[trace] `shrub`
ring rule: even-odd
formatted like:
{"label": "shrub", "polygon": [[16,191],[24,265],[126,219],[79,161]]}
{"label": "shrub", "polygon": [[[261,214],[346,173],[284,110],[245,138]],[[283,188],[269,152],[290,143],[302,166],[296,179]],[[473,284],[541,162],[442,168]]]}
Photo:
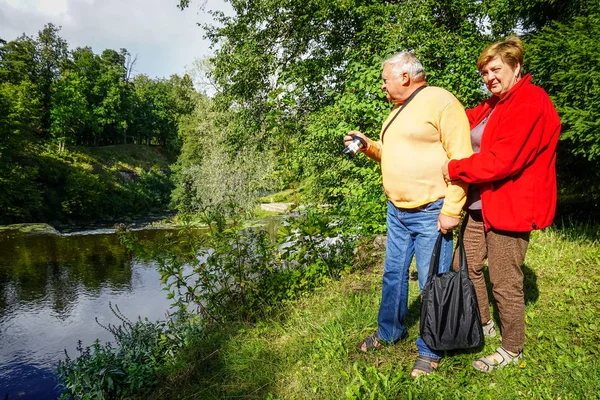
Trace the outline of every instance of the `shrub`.
{"label": "shrub", "polygon": [[231,204],[224,209],[218,207],[203,210],[202,219],[209,229],[199,235],[190,224],[160,246],[136,241],[132,235],[124,233],[122,239],[138,256],[156,260],[168,297],[174,300],[174,307],[186,314],[192,306],[197,312],[215,323],[233,319],[254,320],[258,315],[271,310],[283,301],[295,299],[302,293],[338,276],[344,271],[350,270],[353,242],[341,234],[331,218],[314,211],[307,211],[285,219],[279,230],[277,240],[272,240],[264,229],[257,227],[248,227],[244,221],[244,212]]}
{"label": "shrub", "polygon": [[71,359],[65,350],[66,361],[59,361],[58,370],[59,380],[64,388],[61,399],[66,400],[71,398],[82,399],[111,399],[134,393],[142,389],[148,389],[157,384],[161,372],[174,358],[178,350],[186,346],[193,337],[200,334],[200,328],[188,319],[183,319],[152,322],[138,319],[135,323],[123,316],[117,306],[108,305],[121,322],[119,325],[102,326],[113,334],[117,347],[113,347],[111,343],[101,344],[99,340],[90,346],[83,348],[81,340],[78,344],[79,357]]}

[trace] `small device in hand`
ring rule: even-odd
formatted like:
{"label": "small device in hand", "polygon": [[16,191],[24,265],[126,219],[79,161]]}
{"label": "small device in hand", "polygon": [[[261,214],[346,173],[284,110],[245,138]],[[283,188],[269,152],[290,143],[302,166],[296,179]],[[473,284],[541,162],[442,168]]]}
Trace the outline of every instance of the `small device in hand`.
{"label": "small device in hand", "polygon": [[348,146],[343,149],[343,153],[348,155],[350,157],[348,158],[353,158],[359,151],[360,150],[367,147],[367,143],[366,142],[362,137],[355,135],[350,135],[353,140],[352,141]]}

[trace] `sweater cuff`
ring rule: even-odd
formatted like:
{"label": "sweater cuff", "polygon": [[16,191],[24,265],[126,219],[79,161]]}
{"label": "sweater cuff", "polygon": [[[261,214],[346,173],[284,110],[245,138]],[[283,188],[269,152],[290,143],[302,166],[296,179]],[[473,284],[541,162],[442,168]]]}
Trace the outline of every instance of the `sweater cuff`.
{"label": "sweater cuff", "polygon": [[460,219],[461,216],[460,211],[458,214],[448,211],[450,210],[445,210],[443,207],[440,213],[446,216]]}
{"label": "sweater cuff", "polygon": [[376,159],[377,155],[377,148],[375,144],[372,140],[368,139],[367,143],[367,147],[361,151],[366,155],[366,156],[372,159]]}

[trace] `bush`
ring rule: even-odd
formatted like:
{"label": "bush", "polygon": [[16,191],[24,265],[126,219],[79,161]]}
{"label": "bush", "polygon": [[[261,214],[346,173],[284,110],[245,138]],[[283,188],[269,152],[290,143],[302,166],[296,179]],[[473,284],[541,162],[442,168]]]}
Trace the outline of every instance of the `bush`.
{"label": "bush", "polygon": [[160,247],[152,243],[142,243],[126,232],[121,238],[139,257],[155,259],[169,298],[174,299],[174,306],[183,314],[193,309],[213,323],[236,319],[253,320],[277,306],[282,302],[297,298],[300,294],[339,276],[342,272],[351,270],[353,241],[338,232],[339,228],[330,218],[315,211],[308,211],[285,219],[279,230],[277,241],[271,240],[268,233],[259,227],[249,228],[244,222],[244,213],[231,204],[225,208],[204,209],[202,219],[209,230],[200,234],[190,224],[168,240]]}
{"label": "bush", "polygon": [[71,398],[82,399],[110,399],[132,394],[142,389],[149,389],[158,383],[158,378],[164,369],[174,358],[178,350],[189,344],[190,340],[201,333],[199,328],[186,319],[151,322],[146,319],[133,322],[124,317],[118,308],[109,305],[114,314],[122,321],[118,326],[102,326],[114,335],[117,347],[113,347],[110,342],[102,344],[97,340],[93,345],[83,348],[81,340],[78,344],[79,357],[71,359],[65,351],[66,361],[59,361],[58,370],[59,381],[65,389],[60,398],[66,400]]}

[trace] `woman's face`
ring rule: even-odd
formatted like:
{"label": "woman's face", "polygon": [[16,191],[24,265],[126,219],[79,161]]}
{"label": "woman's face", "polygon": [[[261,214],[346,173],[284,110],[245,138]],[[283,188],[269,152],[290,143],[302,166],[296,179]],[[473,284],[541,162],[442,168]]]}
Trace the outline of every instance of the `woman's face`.
{"label": "woman's face", "polygon": [[486,86],[491,93],[501,98],[520,80],[520,65],[517,65],[514,70],[507,64],[502,59],[500,56],[496,56],[486,64],[484,66],[480,71]]}

